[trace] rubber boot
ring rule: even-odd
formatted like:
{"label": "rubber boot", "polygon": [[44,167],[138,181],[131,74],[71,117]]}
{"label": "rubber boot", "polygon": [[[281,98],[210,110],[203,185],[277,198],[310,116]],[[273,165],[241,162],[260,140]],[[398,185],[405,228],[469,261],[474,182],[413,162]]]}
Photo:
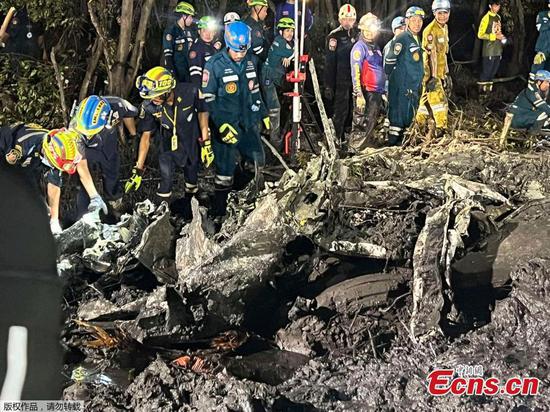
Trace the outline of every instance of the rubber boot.
{"label": "rubber boot", "polygon": [[215,188],[214,194],[214,198],[213,217],[222,217],[226,215],[227,201],[231,188]]}

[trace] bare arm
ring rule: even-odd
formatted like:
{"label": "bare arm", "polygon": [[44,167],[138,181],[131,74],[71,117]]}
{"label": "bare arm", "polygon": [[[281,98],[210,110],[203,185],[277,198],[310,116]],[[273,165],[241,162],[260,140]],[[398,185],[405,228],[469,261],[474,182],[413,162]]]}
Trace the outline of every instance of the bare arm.
{"label": "bare arm", "polygon": [[201,135],[202,141],[210,140],[208,123],[209,116],[208,112],[199,112],[198,116],[200,129],[201,131]]}
{"label": "bare arm", "polygon": [[51,183],[47,183],[47,190],[48,204],[50,211],[50,219],[59,219],[59,209],[61,193],[61,188]]}
{"label": "bare arm", "polygon": [[151,132],[144,132],[141,136],[139,147],[138,158],[136,163],[136,167],[139,169],[143,169],[146,160],[150,145]]}
{"label": "bare arm", "polygon": [[90,198],[94,197],[98,195],[98,193],[96,189],[88,167],[87,159],[82,159],[77,165],[77,169],[79,176],[81,182],[88,195]]}
{"label": "bare arm", "polygon": [[123,121],[124,125],[128,131],[131,136],[135,136],[137,133],[136,125],[135,120],[133,117],[126,117],[128,118],[123,118]]}

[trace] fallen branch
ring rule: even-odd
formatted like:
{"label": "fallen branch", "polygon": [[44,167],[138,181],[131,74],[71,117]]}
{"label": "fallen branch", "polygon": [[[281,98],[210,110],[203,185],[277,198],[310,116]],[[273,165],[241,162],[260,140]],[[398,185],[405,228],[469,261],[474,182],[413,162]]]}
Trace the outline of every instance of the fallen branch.
{"label": "fallen branch", "polygon": [[285,169],[287,171],[292,175],[295,175],[295,172],[291,169],[289,167],[282,157],[278,152],[264,136],[260,136],[264,144],[271,150],[273,154],[279,161]]}

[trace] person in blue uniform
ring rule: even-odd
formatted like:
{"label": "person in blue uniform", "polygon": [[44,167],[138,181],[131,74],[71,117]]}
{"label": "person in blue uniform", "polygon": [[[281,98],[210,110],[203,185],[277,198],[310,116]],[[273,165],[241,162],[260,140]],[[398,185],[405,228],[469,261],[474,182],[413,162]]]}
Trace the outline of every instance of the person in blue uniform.
{"label": "person in blue uniform", "polygon": [[513,114],[511,127],[517,129],[524,129],[534,133],[545,131],[546,133],[550,132],[550,106],[547,101],[550,84],[550,72],[545,70],[540,70],[535,73],[533,81],[529,82],[527,88],[520,92],[513,103],[509,108],[508,113]]}
{"label": "person in blue uniform", "polygon": [[423,54],[419,35],[422,28],[425,13],[421,7],[413,6],[406,10],[407,30],[396,37],[393,47],[385,57],[384,69],[388,79],[388,116],[390,124],[388,134],[388,144],[393,145],[398,145],[402,143],[403,135],[406,130],[411,124],[418,108],[424,71],[423,62]]}
{"label": "person in blue uniform", "polygon": [[258,58],[260,63],[264,62],[267,56],[269,46],[266,37],[266,29],[264,21],[266,19],[269,8],[267,0],[247,0],[247,4],[250,9],[250,13],[243,21],[251,28],[251,50]]}
{"label": "person in blue uniform", "polygon": [[[82,143],[84,147],[83,154],[85,163],[89,169],[100,169],[102,180],[104,197],[113,207],[118,206],[117,201],[122,198],[123,193],[119,178],[120,164],[118,126],[122,123],[128,131],[131,140],[137,139],[137,134],[135,120],[138,114],[137,108],[124,99],[112,96],[101,96],[92,95],[83,100],[79,105],[71,122],[71,127],[83,136]],[[85,190],[81,186],[77,194],[77,210],[78,216],[82,216],[86,211],[89,203],[89,198]]]}
{"label": "person in blue uniform", "polygon": [[[139,189],[143,173],[152,135],[156,133],[159,150],[159,163],[161,179],[156,195],[156,202],[166,201],[170,204],[172,212],[188,220],[192,218],[190,199],[198,192],[198,183],[199,150],[202,145],[201,156],[207,168],[213,159],[208,128],[208,115],[198,88],[190,83],[177,83],[171,73],[161,67],[154,67],[135,81],[141,97],[146,101],[141,105],[139,130],[141,137],[137,162],[125,187],[126,192]],[[183,169],[185,180],[185,196],[172,200],[173,182],[177,168]]]}
{"label": "person in blue uniform", "polygon": [[[535,46],[535,55],[533,64],[531,68],[530,79],[533,80],[537,71],[543,69],[548,70],[550,67],[550,10],[546,10],[538,13],[536,20],[536,27],[539,34]],[[550,9],[550,0],[547,1],[548,7]]]}
{"label": "person in blue uniform", "polygon": [[197,37],[197,31],[194,25],[194,21],[193,17],[196,13],[194,7],[190,4],[186,2],[179,2],[174,11],[178,19],[175,23],[164,31],[162,44],[163,48],[163,57],[162,65],[173,73],[177,81],[184,82],[189,81],[189,67],[188,54],[191,46]]}
{"label": "person in blue uniform", "polygon": [[271,142],[277,150],[281,150],[282,140],[280,133],[280,126],[281,108],[278,95],[281,91],[286,71],[292,61],[294,54],[294,44],[293,44],[295,24],[290,18],[283,18],[278,22],[279,34],[274,40],[269,50],[267,59],[261,69],[261,82],[264,99],[267,108],[269,112],[270,124],[271,124],[270,137]]}
{"label": "person in blue uniform", "polygon": [[233,185],[233,180],[238,154],[253,168],[258,179],[265,162],[265,156],[260,137],[260,124],[263,120],[265,127],[269,128],[268,112],[262,99],[257,69],[257,56],[248,52],[251,46],[251,30],[244,22],[234,22],[227,25],[224,36],[227,49],[215,55],[207,62],[203,73],[202,90],[214,128],[213,146],[216,166],[214,215],[220,217],[225,215],[228,195]]}
{"label": "person in blue uniform", "polygon": [[203,69],[205,64],[212,56],[218,52],[221,45],[221,43],[214,43],[217,31],[218,31],[218,25],[214,17],[208,16],[203,16],[197,24],[199,32],[199,38],[197,38],[191,47],[189,53],[190,82],[197,87],[201,87]]}

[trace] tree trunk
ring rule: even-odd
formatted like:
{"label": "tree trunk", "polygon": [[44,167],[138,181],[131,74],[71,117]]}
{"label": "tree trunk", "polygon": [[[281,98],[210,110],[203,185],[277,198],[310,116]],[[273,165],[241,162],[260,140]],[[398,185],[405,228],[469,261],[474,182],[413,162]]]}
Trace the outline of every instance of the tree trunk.
{"label": "tree trunk", "polygon": [[127,96],[130,92],[132,87],[133,87],[135,78],[140,67],[143,50],[145,43],[148,25],[151,13],[155,0],[145,0],[142,5],[140,19],[137,30],[131,57],[130,57],[128,70],[126,71],[125,84],[123,90],[123,96]]}
{"label": "tree trunk", "polygon": [[79,96],[79,102],[83,100],[87,96],[90,83],[98,64],[101,57],[103,53],[103,46],[98,37],[97,36],[92,48],[92,52],[91,57],[88,63],[87,69],[80,89]]}
{"label": "tree trunk", "polygon": [[335,20],[334,10],[332,0],[325,0],[325,2],[327,13],[327,19],[332,22],[336,21]]}
{"label": "tree trunk", "polygon": [[488,0],[481,0],[479,3],[477,23],[474,28],[474,32],[476,37],[476,40],[474,46],[472,58],[476,63],[479,61],[482,43],[482,42],[477,36],[477,31],[481,20],[483,16],[487,10],[488,4]]}
{"label": "tree trunk", "polygon": [[[113,83],[109,84],[109,93],[120,97],[124,88],[125,70],[127,60],[129,55],[133,24],[133,14],[134,4],[133,0],[122,0],[122,3],[120,19],[120,33],[118,41],[118,47],[116,60],[113,69]],[[137,45],[133,45],[135,50]]]}
{"label": "tree trunk", "polygon": [[[515,13],[511,13],[514,17],[514,28],[515,28],[513,45],[513,53],[510,65],[508,65],[507,71],[507,75],[511,76],[524,71],[525,62],[524,61],[524,48],[526,35],[524,18],[523,5],[521,0],[513,0],[512,4],[515,9]],[[508,37],[510,33],[503,33]]]}

